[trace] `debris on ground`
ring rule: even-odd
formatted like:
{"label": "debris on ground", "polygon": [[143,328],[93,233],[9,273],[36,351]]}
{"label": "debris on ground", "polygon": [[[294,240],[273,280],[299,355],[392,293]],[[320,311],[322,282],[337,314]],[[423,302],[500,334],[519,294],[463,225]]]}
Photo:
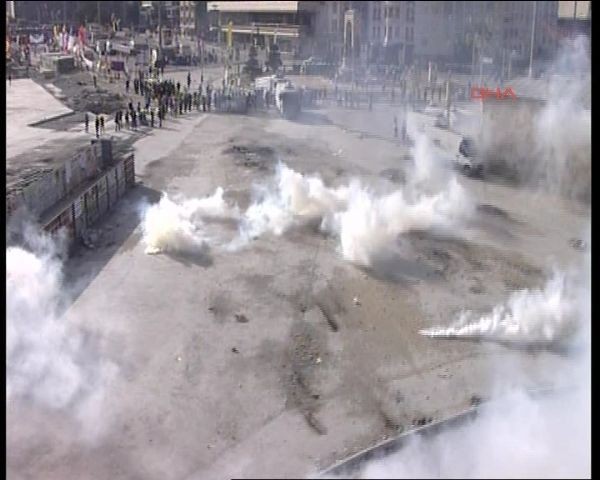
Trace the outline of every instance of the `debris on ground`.
{"label": "debris on ground", "polygon": [[248,323],[249,321],[249,319],[243,314],[235,314],[235,318],[238,323]]}
{"label": "debris on ground", "polygon": [[412,422],[412,426],[424,426],[432,422],[434,418],[430,417],[420,417],[422,418],[414,419]]}
{"label": "debris on ground", "polygon": [[330,328],[333,332],[337,332],[339,330],[339,326],[335,318],[334,308],[328,303],[324,302],[318,302],[317,305],[322,314]]}
{"label": "debris on ground", "polygon": [[473,395],[470,400],[471,407],[472,406],[477,406],[481,404],[483,400],[480,396],[476,395]]}
{"label": "debris on ground", "polygon": [[238,352],[239,354],[239,350],[235,347],[234,346],[231,350],[232,352],[237,354]]}
{"label": "debris on ground", "polygon": [[354,297],[353,300],[353,304],[356,306],[360,306],[361,304],[361,303],[358,297]]}
{"label": "debris on ground", "polygon": [[570,246],[574,249],[578,251],[586,251],[587,249],[587,243],[581,239],[571,238],[569,241]]}

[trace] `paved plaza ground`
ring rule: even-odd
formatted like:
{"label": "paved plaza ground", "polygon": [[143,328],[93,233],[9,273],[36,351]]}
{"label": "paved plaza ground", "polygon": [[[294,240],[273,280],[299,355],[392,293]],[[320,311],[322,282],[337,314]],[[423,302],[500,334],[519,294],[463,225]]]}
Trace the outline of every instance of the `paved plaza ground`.
{"label": "paved plaza ground", "polygon": [[[581,232],[589,214],[583,207],[552,197],[503,184],[458,178],[474,205],[492,205],[495,209],[478,209],[466,226],[447,237],[424,231],[403,238],[413,255],[393,267],[397,274],[391,278],[376,269],[361,269],[342,259],[335,240],[307,227],[280,236],[264,235],[236,252],[213,251],[201,257],[144,254],[139,206],[157,201],[163,192],[188,198],[203,198],[223,186],[226,198],[244,209],[250,202],[254,186],[271,178],[279,161],[304,174],[318,173],[328,185],[344,185],[354,178],[391,189],[413,169],[410,148],[392,139],[391,111],[342,112],[334,107],[306,112],[295,122],[266,113],[247,116],[191,113],[133,139],[138,185],[98,227],[103,239],[95,250],[81,250],[66,264],[66,275],[77,294],[65,317],[94,338],[96,353],[119,367],[92,416],[94,425],[103,427],[91,441],[80,440],[82,427],[69,412],[51,412],[25,402],[14,405],[7,418],[7,470],[9,478],[176,480],[306,476],[376,442],[409,429],[422,418],[440,419],[465,410],[474,399],[497,395],[498,379],[532,388],[553,382],[549,365],[559,366],[567,360],[546,350],[526,351],[497,344],[458,340],[435,340],[418,335],[419,329],[446,322],[461,308],[488,310],[516,289],[543,285],[552,264],[567,265],[581,255],[569,246],[569,239]],[[9,100],[8,135],[15,135],[13,117],[22,123],[67,110],[53,101],[34,118],[20,119],[16,103],[29,96],[23,92]],[[225,222],[213,227],[217,235],[229,236],[236,227]],[[368,125],[382,133],[379,138],[369,135]],[[239,151],[255,152],[250,162]],[[128,131],[115,134],[115,138],[129,139]],[[494,385],[488,372],[494,365]],[[69,130],[60,135],[83,135]]]}

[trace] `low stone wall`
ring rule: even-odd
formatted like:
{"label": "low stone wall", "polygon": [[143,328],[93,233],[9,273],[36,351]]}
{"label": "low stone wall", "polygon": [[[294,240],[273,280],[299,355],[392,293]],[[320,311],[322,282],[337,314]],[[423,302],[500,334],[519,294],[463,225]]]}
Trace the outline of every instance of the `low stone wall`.
{"label": "low stone wall", "polygon": [[86,233],[92,225],[115,206],[118,201],[135,183],[135,172],[134,155],[130,154],[119,161],[114,166],[107,170],[96,180],[87,184],[80,190],[50,211],[45,213],[41,220],[42,228],[50,234],[56,234],[60,229],[65,229],[70,242],[84,238]]}
{"label": "low stone wall", "polygon": [[134,185],[135,179],[134,157],[133,153],[113,159],[111,142],[107,140],[100,140],[85,148],[79,150],[69,159],[56,168],[36,169],[7,190],[6,217],[7,223],[18,210],[26,211],[36,219],[45,231],[53,233],[62,228],[66,228],[71,241],[81,237],[89,227],[105,213],[111,209],[128,188]]}
{"label": "low stone wall", "polygon": [[25,208],[35,216],[39,216],[51,206],[62,200],[81,186],[83,182],[88,181],[99,175],[103,169],[112,162],[110,141],[100,141],[78,150],[73,156],[56,168],[36,169],[29,175],[24,177],[16,184],[7,186],[7,207],[6,214],[7,220],[13,212],[21,208]]}

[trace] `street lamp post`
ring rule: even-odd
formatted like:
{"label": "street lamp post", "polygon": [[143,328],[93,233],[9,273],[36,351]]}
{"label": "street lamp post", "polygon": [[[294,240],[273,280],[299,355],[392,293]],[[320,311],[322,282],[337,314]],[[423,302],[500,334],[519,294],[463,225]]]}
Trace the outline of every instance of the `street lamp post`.
{"label": "street lamp post", "polygon": [[158,12],[158,22],[159,36],[158,53],[158,57],[160,61],[162,66],[163,57],[162,54],[162,15],[161,10],[162,10],[160,1],[157,2]]}
{"label": "street lamp post", "polygon": [[533,72],[533,64],[534,44],[535,36],[536,20],[537,6],[537,2],[534,0],[533,3],[533,17],[532,21],[531,42],[530,49],[529,70],[528,75],[531,79]]}

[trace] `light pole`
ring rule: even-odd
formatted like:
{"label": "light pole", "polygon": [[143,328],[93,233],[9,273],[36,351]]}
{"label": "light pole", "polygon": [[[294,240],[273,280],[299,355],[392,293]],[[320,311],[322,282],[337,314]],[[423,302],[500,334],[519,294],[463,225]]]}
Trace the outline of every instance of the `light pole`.
{"label": "light pole", "polygon": [[161,68],[162,66],[163,59],[162,52],[162,6],[160,1],[157,2],[158,14],[158,26],[159,34],[158,55],[158,59],[159,57]]}
{"label": "light pole", "polygon": [[532,23],[531,40],[530,51],[529,70],[528,75],[531,79],[533,72],[533,64],[534,44],[535,36],[536,20],[537,6],[537,2],[533,0],[533,16]]}

